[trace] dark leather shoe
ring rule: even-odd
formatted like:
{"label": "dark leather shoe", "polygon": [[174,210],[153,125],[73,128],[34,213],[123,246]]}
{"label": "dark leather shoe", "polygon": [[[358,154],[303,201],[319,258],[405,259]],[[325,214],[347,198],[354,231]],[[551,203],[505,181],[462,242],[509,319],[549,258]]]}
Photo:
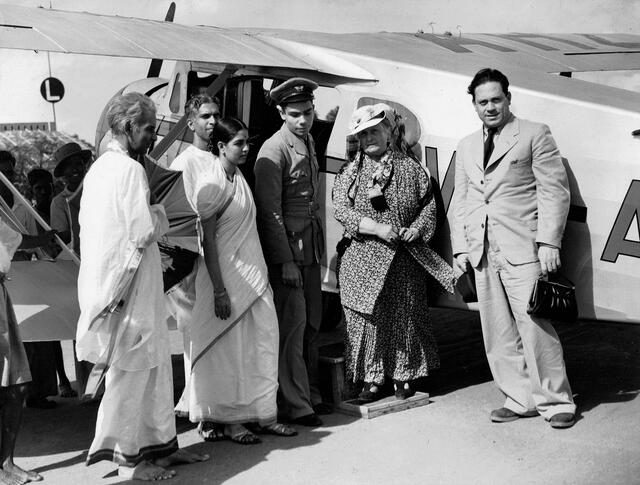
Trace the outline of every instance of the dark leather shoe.
{"label": "dark leather shoe", "polygon": [[321,402],[320,403],[313,405],[313,409],[316,415],[328,415],[333,413],[333,406],[327,403]]}
{"label": "dark leather shoe", "polygon": [[394,380],[394,386],[395,394],[394,392],[396,398],[404,400],[415,395],[415,390],[412,389],[409,382],[405,381]]}
{"label": "dark leather shoe", "polygon": [[565,412],[563,413],[559,413],[552,416],[549,420],[551,427],[559,429],[568,428],[575,424],[575,415],[572,413]]}
{"label": "dark leather shoe", "polygon": [[291,423],[294,424],[303,426],[312,427],[322,426],[323,422],[314,412],[310,414],[306,415],[291,420]]}
{"label": "dark leather shoe", "polygon": [[521,418],[532,417],[540,415],[536,410],[527,411],[524,413],[517,413],[507,408],[504,407],[491,411],[490,417],[492,422],[501,423],[514,421]]}
{"label": "dark leather shoe", "polygon": [[382,390],[382,384],[371,383],[366,381],[362,390],[358,396],[358,400],[362,403],[368,403],[376,401],[386,396]]}

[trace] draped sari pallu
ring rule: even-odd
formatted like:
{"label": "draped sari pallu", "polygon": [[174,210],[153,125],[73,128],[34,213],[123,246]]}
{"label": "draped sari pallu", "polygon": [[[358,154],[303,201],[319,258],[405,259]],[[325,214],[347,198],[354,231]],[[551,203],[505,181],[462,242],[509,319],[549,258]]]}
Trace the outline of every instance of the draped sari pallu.
{"label": "draped sari pallu", "polygon": [[[255,225],[256,210],[250,190],[240,171],[236,171],[233,182],[227,181],[225,171],[216,158],[213,167],[209,167],[205,173],[196,173],[198,170],[184,170],[185,190],[201,221],[205,221],[212,217],[217,218],[216,231],[216,243],[220,268],[224,283],[231,302],[231,313],[229,318],[222,320],[215,317],[213,306],[213,287],[208,272],[199,270],[196,279],[196,287],[199,291],[210,292],[209,305],[196,303],[193,317],[190,323],[192,368],[196,365],[200,358],[205,353],[240,321],[251,306],[268,288],[267,270],[263,257]],[[200,258],[198,265],[204,265],[204,259]]]}

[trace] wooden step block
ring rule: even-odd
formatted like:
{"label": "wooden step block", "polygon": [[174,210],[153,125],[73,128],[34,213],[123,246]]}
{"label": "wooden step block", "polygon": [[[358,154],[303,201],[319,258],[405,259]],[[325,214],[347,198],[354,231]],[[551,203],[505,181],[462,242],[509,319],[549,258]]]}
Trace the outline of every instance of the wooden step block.
{"label": "wooden step block", "polygon": [[415,395],[405,400],[399,399],[394,396],[390,396],[374,402],[364,404],[360,403],[358,399],[354,399],[341,402],[336,407],[337,410],[346,414],[358,416],[368,419],[374,418],[382,415],[422,406],[429,404],[429,393],[416,392]]}

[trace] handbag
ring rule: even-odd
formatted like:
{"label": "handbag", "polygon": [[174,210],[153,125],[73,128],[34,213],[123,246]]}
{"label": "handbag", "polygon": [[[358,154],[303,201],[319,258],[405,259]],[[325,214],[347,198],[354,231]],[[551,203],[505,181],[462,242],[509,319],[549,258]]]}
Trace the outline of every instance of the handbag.
{"label": "handbag", "polygon": [[544,318],[570,323],[574,323],[578,317],[578,311],[574,284],[564,276],[557,274],[547,277],[541,276],[535,283],[527,308],[527,313],[534,316]]}
{"label": "handbag", "polygon": [[164,243],[157,243],[161,253],[171,260],[171,265],[163,270],[163,284],[165,293],[178,284],[193,271],[195,263],[199,255],[199,253],[177,246]]}

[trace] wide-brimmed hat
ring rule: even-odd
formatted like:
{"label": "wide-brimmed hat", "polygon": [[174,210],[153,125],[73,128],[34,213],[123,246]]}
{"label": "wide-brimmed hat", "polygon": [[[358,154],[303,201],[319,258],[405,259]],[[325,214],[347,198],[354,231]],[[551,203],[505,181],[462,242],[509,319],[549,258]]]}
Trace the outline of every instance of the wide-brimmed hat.
{"label": "wide-brimmed hat", "polygon": [[66,167],[68,160],[75,155],[79,155],[85,164],[88,162],[91,156],[91,150],[81,148],[79,144],[75,142],[70,142],[58,148],[54,154],[53,158],[56,163],[54,170],[54,176],[57,178],[62,176]]}
{"label": "wide-brimmed hat", "polygon": [[350,130],[349,135],[354,135],[380,123],[386,118],[393,122],[393,110],[389,105],[382,103],[363,106],[353,112],[349,126]]}

